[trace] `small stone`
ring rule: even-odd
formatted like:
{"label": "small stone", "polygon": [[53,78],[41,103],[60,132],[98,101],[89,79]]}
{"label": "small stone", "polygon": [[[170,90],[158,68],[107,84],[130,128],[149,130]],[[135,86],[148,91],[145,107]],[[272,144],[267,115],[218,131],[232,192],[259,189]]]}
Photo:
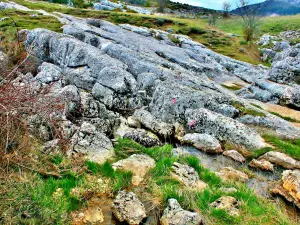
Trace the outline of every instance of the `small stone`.
{"label": "small stone", "polygon": [[199,225],[203,222],[199,214],[195,212],[192,212],[182,209],[180,205],[176,199],[169,199],[168,202],[168,207],[164,210],[163,215],[160,220],[161,224],[164,225]]}
{"label": "small stone", "polygon": [[221,191],[227,194],[232,193],[238,192],[237,191],[237,189],[233,187],[229,187],[229,188],[222,187],[221,189],[220,187],[220,191]]}
{"label": "small stone", "polygon": [[135,185],[139,185],[149,170],[155,167],[155,160],[150,157],[146,155],[140,154],[134,154],[132,155],[126,159],[121,160],[113,164],[112,165],[113,169],[117,170],[118,169],[132,172],[133,175],[132,180],[132,184]]}
{"label": "small stone", "polygon": [[209,186],[205,183],[206,182],[201,181],[198,174],[193,167],[192,167],[175,162],[172,167],[172,171],[171,176],[175,179],[181,182],[187,187],[198,191],[202,191]]}
{"label": "small stone", "polygon": [[141,128],[141,125],[139,121],[136,117],[132,116],[129,116],[127,119],[127,123],[129,127],[136,128]]}
{"label": "small stone", "polygon": [[268,171],[274,172],[274,168],[273,164],[268,161],[263,159],[259,160],[253,159],[249,164],[249,166],[255,168],[263,170]]}
{"label": "small stone", "polygon": [[238,201],[233,197],[229,196],[222,196],[214,202],[210,204],[213,207],[217,209],[225,210],[229,215],[234,216],[238,216],[240,214],[238,209],[239,205]]}
{"label": "small stone", "polygon": [[264,159],[270,162],[278,165],[283,167],[287,169],[300,169],[300,161],[298,161],[294,159],[288,155],[280,152],[271,151],[269,152],[268,152],[258,158],[259,160]]}
{"label": "small stone", "polygon": [[122,222],[126,221],[128,224],[133,225],[139,224],[143,219],[147,217],[145,208],[141,201],[139,200],[133,192],[119,191],[113,203],[112,207],[112,211],[115,217],[121,222]]}
{"label": "small stone", "polygon": [[182,143],[187,144],[191,144],[196,148],[202,151],[212,153],[218,153],[223,152],[223,151],[219,142],[216,138],[208,134],[192,133],[188,134],[186,134],[182,139]]}
{"label": "small stone", "polygon": [[99,224],[103,222],[104,220],[104,216],[102,211],[100,207],[93,206],[95,207],[90,207],[84,211],[84,221],[88,223],[97,224]]}
{"label": "small stone", "polygon": [[235,150],[228,150],[224,152],[223,151],[223,155],[228,157],[236,161],[241,163],[245,162],[245,158],[237,151]]}
{"label": "small stone", "polygon": [[222,170],[216,173],[222,180],[227,181],[237,181],[244,182],[248,180],[249,179],[248,175],[231,167],[223,167]]}

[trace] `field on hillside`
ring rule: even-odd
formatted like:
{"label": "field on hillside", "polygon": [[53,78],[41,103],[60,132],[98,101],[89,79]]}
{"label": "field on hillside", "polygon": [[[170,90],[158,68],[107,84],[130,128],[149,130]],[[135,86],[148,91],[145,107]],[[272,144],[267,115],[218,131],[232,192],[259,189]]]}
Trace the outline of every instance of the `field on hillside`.
{"label": "field on hillside", "polygon": [[[259,34],[269,33],[273,35],[279,34],[280,32],[288,30],[296,30],[300,29],[300,15],[298,14],[299,15],[287,16],[267,17],[263,17],[260,22],[260,27]],[[233,18],[229,19],[225,19],[219,20],[217,22],[217,26],[219,29],[229,33],[233,33],[237,34],[242,35],[242,20],[239,18]]]}
{"label": "field on hillside", "polygon": [[[104,19],[117,24],[127,23],[133,25],[164,30],[171,29],[176,33],[187,35],[211,49],[222,54],[236,59],[254,64],[261,64],[259,51],[256,45],[252,43],[248,43],[243,40],[242,33],[242,26],[241,19],[237,18],[223,19],[218,19],[216,27],[209,27],[207,19],[188,19],[169,16],[141,15],[134,13],[125,13],[113,11],[99,11],[76,8],[45,2],[37,1],[33,2],[21,0],[16,0],[14,1],[33,10],[40,9],[50,12],[59,12],[85,18],[89,17],[92,18]],[[300,15],[294,16],[268,17],[262,19],[260,29],[259,35],[266,33],[277,34],[282,31],[293,29],[300,29]],[[32,18],[27,20],[29,26],[35,27],[40,24]],[[23,28],[22,17],[16,19],[18,25]],[[233,36],[229,34],[238,34]]]}

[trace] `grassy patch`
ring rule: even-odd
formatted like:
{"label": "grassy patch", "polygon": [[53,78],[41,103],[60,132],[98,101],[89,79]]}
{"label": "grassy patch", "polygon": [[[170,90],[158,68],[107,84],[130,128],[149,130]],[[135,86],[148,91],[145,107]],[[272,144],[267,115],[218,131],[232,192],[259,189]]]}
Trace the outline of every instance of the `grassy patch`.
{"label": "grassy patch", "polygon": [[258,116],[262,117],[266,117],[266,114],[264,113],[251,108],[250,110],[250,108],[246,108],[245,106],[238,102],[233,102],[233,106],[240,111],[240,114],[241,116],[246,115]]}
{"label": "grassy patch", "polygon": [[270,113],[283,119],[290,122],[300,123],[300,121],[290,117],[286,116],[282,116],[281,114],[274,112],[270,112]]}
{"label": "grassy patch", "polygon": [[86,161],[85,163],[89,171],[93,173],[94,174],[100,174],[104,177],[112,179],[111,180],[111,184],[113,188],[113,191],[116,192],[123,188],[128,188],[130,185],[132,177],[132,173],[130,172],[122,171],[118,170],[114,171],[111,164],[108,162],[103,163],[105,164],[100,165],[96,163],[90,161]]}
{"label": "grassy patch", "polygon": [[221,86],[229,90],[236,91],[241,89],[242,87],[243,89],[243,86],[235,84],[234,85],[230,85],[230,86],[225,84],[221,84]]}
{"label": "grassy patch", "polygon": [[285,153],[298,160],[300,160],[300,139],[290,140],[285,139],[281,139],[275,136],[271,135],[263,135],[263,137],[265,140],[267,142],[273,145],[274,146],[276,151],[279,151]]}

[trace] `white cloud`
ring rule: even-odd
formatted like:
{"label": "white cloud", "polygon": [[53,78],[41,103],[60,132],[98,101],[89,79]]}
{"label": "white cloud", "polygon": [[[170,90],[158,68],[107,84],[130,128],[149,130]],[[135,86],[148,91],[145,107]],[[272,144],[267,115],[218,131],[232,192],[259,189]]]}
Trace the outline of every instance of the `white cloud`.
{"label": "white cloud", "polygon": [[[226,0],[170,0],[175,2],[186,3],[192,5],[199,6],[207,8],[216,9],[222,9],[222,3]],[[235,8],[236,8],[236,4],[237,0],[227,0],[230,1],[232,3],[232,7]],[[255,3],[265,1],[263,0],[252,0],[251,3]]]}

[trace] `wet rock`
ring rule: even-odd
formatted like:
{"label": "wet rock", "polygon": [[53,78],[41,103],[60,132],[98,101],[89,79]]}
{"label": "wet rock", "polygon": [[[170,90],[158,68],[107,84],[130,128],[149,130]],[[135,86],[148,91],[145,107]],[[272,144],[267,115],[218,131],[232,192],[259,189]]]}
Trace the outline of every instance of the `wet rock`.
{"label": "wet rock", "polygon": [[144,177],[150,169],[154,168],[155,166],[155,160],[150,157],[146,155],[138,154],[134,154],[132,155],[126,159],[121,160],[113,164],[112,163],[112,167],[116,170],[116,169],[128,171],[132,172],[133,176],[132,178],[132,182],[134,185],[138,185],[143,181]]}
{"label": "wet rock", "polygon": [[214,136],[219,140],[228,140],[235,144],[242,145],[246,147],[251,149],[256,148],[262,148],[266,146],[265,142],[261,137],[255,130],[248,127],[241,123],[230,118],[226,117],[222,115],[203,108],[199,109],[193,110],[187,110],[185,114],[188,122],[187,125],[197,132],[202,133],[208,133]]}
{"label": "wet rock", "polygon": [[203,222],[199,214],[195,212],[192,212],[182,209],[180,205],[176,199],[169,199],[168,202],[168,206],[164,211],[160,221],[162,225],[199,225],[203,223]]}
{"label": "wet rock", "polygon": [[102,133],[98,131],[97,131],[95,126],[89,123],[85,122],[81,125],[79,132],[75,133],[71,140],[72,142],[72,150],[76,152],[84,153],[89,160],[96,162],[100,164],[104,163],[106,160],[111,159],[115,156],[113,146],[109,138],[108,138]]}
{"label": "wet rock", "polygon": [[248,175],[231,167],[224,167],[222,170],[216,173],[222,180],[227,181],[237,181],[244,182],[248,180],[249,179]]}
{"label": "wet rock", "polygon": [[223,151],[220,144],[218,140],[212,136],[208,134],[190,133],[192,134],[186,134],[181,140],[182,143],[187,144],[191,144],[196,148],[202,151],[212,153],[218,153],[223,152]]}
{"label": "wet rock", "polygon": [[162,144],[162,143],[156,135],[150,132],[143,129],[130,129],[124,134],[123,138],[128,138],[146,147],[161,146]]}
{"label": "wet rock", "polygon": [[133,192],[119,191],[113,203],[112,207],[112,211],[115,217],[121,222],[126,222],[131,225],[135,225],[140,223],[143,219],[147,217],[145,208],[141,201],[139,200]]}
{"label": "wet rock", "polygon": [[234,216],[239,216],[240,213],[238,207],[239,209],[239,204],[237,200],[233,197],[229,196],[222,196],[214,202],[210,204],[213,207],[217,209],[225,210],[229,215]]}
{"label": "wet rock", "polygon": [[174,132],[174,127],[170,124],[164,122],[157,119],[149,112],[141,109],[142,110],[136,110],[134,114],[134,115],[141,123],[143,125],[154,132],[162,136],[163,137],[170,137]]}
{"label": "wet rock", "polygon": [[272,191],[274,194],[278,194],[282,196],[288,201],[294,204],[300,209],[300,170],[287,170],[282,173],[281,184],[272,190]]}
{"label": "wet rock", "polygon": [[253,159],[249,164],[250,167],[256,168],[261,170],[274,172],[274,168],[273,164],[268,161],[264,159],[259,160]]}
{"label": "wet rock", "polygon": [[181,182],[188,188],[193,189],[198,191],[202,191],[209,186],[205,183],[206,182],[201,181],[198,174],[193,167],[192,167],[175,162],[172,167],[172,171],[171,176],[177,180]]}
{"label": "wet rock", "polygon": [[261,160],[263,159],[275,164],[283,167],[287,169],[300,169],[300,162],[294,159],[286,154],[280,152],[270,151],[259,157],[258,159]]}
{"label": "wet rock", "polygon": [[241,163],[245,162],[245,159],[238,151],[234,150],[226,150],[228,151],[224,151],[223,154],[223,155],[228,157],[236,161]]}

